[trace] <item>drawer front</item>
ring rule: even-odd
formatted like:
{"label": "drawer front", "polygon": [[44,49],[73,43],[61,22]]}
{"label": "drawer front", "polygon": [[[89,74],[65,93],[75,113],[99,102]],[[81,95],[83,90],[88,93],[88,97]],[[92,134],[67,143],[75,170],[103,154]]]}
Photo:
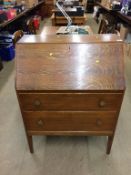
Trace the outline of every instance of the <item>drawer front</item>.
{"label": "drawer front", "polygon": [[27,129],[27,130],[34,131],[112,131],[115,125],[116,119],[116,113],[114,112],[25,112],[23,118],[24,118]]}
{"label": "drawer front", "polygon": [[18,94],[21,105],[23,110],[26,111],[34,111],[53,110],[61,110],[59,111],[66,110],[76,111],[97,110],[111,110],[116,111],[120,106],[122,98],[122,94],[97,94],[77,93],[49,93],[51,94],[45,93],[39,93],[37,94],[32,93],[28,94]]}

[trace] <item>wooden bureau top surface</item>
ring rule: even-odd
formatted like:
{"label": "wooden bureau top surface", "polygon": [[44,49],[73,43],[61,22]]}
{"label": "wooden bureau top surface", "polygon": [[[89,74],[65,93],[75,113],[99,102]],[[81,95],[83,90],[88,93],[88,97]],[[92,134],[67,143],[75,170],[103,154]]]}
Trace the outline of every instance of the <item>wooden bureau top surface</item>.
{"label": "wooden bureau top surface", "polygon": [[39,36],[29,36],[29,38],[23,38],[17,45],[16,52],[16,89],[20,91],[84,91],[122,91],[125,89],[125,85],[123,65],[123,44],[120,40],[120,38],[114,35],[93,36],[81,36],[77,35],[71,36],[55,36],[46,36],[42,38]]}

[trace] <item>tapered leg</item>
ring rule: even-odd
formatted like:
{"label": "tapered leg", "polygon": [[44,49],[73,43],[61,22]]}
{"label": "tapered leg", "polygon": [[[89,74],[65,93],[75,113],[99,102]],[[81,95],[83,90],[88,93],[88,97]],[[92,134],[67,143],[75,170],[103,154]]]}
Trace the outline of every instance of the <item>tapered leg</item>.
{"label": "tapered leg", "polygon": [[110,154],[111,149],[113,141],[114,136],[112,135],[113,136],[108,136],[107,148],[106,153],[109,154]]}
{"label": "tapered leg", "polygon": [[27,135],[28,145],[29,145],[30,153],[33,153],[34,151],[33,147],[32,136]]}

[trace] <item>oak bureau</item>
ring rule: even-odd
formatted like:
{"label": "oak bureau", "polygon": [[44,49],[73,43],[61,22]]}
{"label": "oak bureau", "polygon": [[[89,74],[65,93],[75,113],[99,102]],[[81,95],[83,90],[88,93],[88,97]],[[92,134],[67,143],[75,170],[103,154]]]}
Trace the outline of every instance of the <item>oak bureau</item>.
{"label": "oak bureau", "polygon": [[17,53],[16,56],[16,90],[19,103],[25,127],[28,142],[31,154],[33,152],[32,135],[85,135],[83,136],[94,135],[107,136],[108,139],[107,144],[107,154],[111,153],[110,152],[121,106],[123,99],[125,89],[123,51],[123,43],[117,35],[109,35],[90,35],[84,36],[80,35],[62,36],[51,35],[39,36],[24,36],[16,46]]}

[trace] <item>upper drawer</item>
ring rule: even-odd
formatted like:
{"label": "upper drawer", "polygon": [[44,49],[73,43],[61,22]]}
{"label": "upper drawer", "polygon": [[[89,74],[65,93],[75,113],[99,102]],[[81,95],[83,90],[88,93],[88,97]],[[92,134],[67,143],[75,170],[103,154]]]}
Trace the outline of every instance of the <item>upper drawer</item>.
{"label": "upper drawer", "polygon": [[91,94],[85,93],[31,93],[27,94],[23,93],[20,93],[18,94],[22,110],[27,111],[34,111],[53,110],[68,110],[77,111],[96,110],[109,110],[116,111],[120,106],[122,99],[122,94],[117,93],[115,94],[111,93],[109,94],[99,93],[101,94],[89,93]]}

